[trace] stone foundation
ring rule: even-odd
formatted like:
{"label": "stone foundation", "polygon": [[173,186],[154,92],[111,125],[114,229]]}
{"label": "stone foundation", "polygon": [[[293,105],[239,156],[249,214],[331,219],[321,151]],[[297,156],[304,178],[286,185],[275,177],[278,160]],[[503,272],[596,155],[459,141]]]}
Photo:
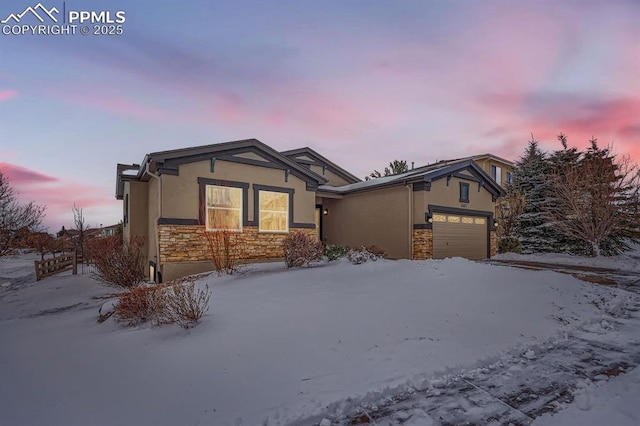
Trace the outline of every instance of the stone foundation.
{"label": "stone foundation", "polygon": [[412,239],[412,259],[417,260],[431,259],[433,252],[433,238],[432,229],[414,229]]}
{"label": "stone foundation", "polygon": [[[203,225],[158,225],[160,252],[160,263],[171,262],[194,262],[210,260],[211,255],[208,241]],[[237,245],[240,257],[245,260],[266,260],[283,258],[282,241],[289,234],[259,233],[257,227],[244,227],[242,232],[232,233],[231,238]],[[312,236],[316,235],[315,229],[290,229],[307,233]]]}

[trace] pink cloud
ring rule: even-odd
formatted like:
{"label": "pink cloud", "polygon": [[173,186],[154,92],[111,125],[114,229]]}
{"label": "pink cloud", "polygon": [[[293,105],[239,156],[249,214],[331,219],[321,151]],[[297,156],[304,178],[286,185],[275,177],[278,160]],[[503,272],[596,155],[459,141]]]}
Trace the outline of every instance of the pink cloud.
{"label": "pink cloud", "polygon": [[172,112],[170,109],[153,106],[127,93],[119,93],[117,89],[113,88],[100,88],[76,85],[72,88],[68,88],[65,90],[46,88],[42,88],[41,92],[47,96],[56,100],[75,105],[105,112],[112,114],[146,120],[163,122],[172,118]]}
{"label": "pink cloud", "polygon": [[0,91],[0,102],[2,102],[18,96],[18,92],[11,90],[6,90],[4,91]]}
{"label": "pink cloud", "polygon": [[[629,154],[635,162],[640,162],[640,147],[638,143],[640,135],[640,98],[629,97],[610,99],[549,95],[532,99],[526,96],[508,96],[488,97],[484,99],[488,117],[502,116],[501,125],[487,131],[483,135],[483,139],[491,141],[491,149],[498,154],[502,153],[508,158],[516,158],[521,155],[532,133],[544,149],[556,150],[561,148],[556,136],[561,132],[567,135],[570,145],[582,149],[586,148],[590,139],[595,136],[603,147],[612,143],[616,153]],[[480,148],[482,144],[477,144],[472,148]]]}
{"label": "pink cloud", "polygon": [[54,177],[46,175],[36,171],[33,171],[24,167],[8,163],[0,163],[0,170],[10,181],[12,185],[20,185],[18,186],[53,182],[59,181]]}
{"label": "pink cloud", "polygon": [[117,208],[119,202],[114,198],[113,189],[55,177],[46,175],[21,166],[8,163],[0,163],[0,170],[9,177],[10,183],[17,193],[17,198],[24,202],[33,201],[46,207],[45,225],[50,227],[50,231],[55,231],[63,224],[68,227],[72,225],[73,220],[72,209],[74,203],[86,210],[86,215],[89,225],[99,225],[93,222],[90,212],[105,207]]}
{"label": "pink cloud", "polygon": [[114,94],[97,93],[91,94],[77,92],[63,95],[63,100],[115,114],[150,120],[163,120],[170,116],[168,111],[155,107],[148,106],[138,101],[134,100],[122,95]]}

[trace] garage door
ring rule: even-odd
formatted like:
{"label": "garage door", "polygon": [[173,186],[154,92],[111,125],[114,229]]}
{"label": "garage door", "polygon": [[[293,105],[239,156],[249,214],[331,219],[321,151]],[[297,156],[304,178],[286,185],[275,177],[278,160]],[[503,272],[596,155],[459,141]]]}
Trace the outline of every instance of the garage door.
{"label": "garage door", "polygon": [[471,216],[455,214],[434,213],[432,216],[433,222],[433,258],[440,259],[447,257],[462,257],[474,260],[484,259],[488,257],[487,255],[488,221],[486,217]]}

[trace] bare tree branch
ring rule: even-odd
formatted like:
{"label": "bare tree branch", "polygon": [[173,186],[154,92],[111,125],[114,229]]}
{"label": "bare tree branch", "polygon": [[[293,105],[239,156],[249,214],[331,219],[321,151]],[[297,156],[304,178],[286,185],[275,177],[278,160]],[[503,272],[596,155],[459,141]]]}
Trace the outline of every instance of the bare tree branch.
{"label": "bare tree branch", "polygon": [[630,236],[637,232],[639,224],[638,209],[638,194],[640,180],[637,166],[630,161],[629,156],[618,159],[610,153],[609,148],[599,149],[594,138],[589,150],[581,155],[577,163],[568,164],[553,173],[550,179],[550,185],[555,197],[554,206],[548,208],[546,212],[554,227],[560,232],[568,237],[578,239],[591,245],[594,255],[599,257],[603,241],[613,235],[627,234]]}
{"label": "bare tree branch", "polygon": [[17,194],[6,176],[4,176],[0,170],[0,256],[7,254],[10,251],[20,246],[28,243],[27,240],[30,233],[40,230],[44,214],[45,208],[36,204],[33,201],[22,204],[17,201]]}

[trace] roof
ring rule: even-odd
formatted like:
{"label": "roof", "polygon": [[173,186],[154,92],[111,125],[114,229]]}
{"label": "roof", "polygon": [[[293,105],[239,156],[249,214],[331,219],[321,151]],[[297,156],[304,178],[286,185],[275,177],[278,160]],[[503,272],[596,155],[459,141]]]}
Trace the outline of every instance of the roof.
{"label": "roof", "polygon": [[[315,188],[320,184],[326,183],[328,180],[256,139],[246,139],[241,140],[163,151],[153,152],[146,155],[141,165],[134,164],[130,165],[118,164],[117,171],[116,198],[123,199],[125,181],[149,179],[152,175],[149,173],[179,175],[179,165],[192,162],[216,159],[241,162],[258,166],[269,166],[287,170],[295,176],[307,182],[310,186]],[[234,156],[249,152],[257,154],[266,161],[260,161]],[[137,170],[134,176],[128,172],[132,170]]]}
{"label": "roof", "polygon": [[374,190],[397,185],[422,181],[429,182],[452,174],[462,170],[467,169],[482,180],[489,191],[496,195],[504,195],[504,190],[471,159],[457,161],[452,164],[444,164],[438,163],[411,170],[400,174],[371,179],[371,180],[338,187],[327,185],[320,185],[318,190],[341,194],[370,190]]}
{"label": "roof", "polygon": [[[429,181],[465,168],[471,168],[474,174],[489,185],[492,193],[503,194],[503,189],[484,172],[474,161],[483,158],[490,158],[513,166],[512,162],[488,153],[462,158],[442,161],[413,169],[405,173],[363,181],[310,148],[306,147],[279,152],[256,139],[245,139],[233,141],[148,153],[141,164],[117,164],[116,199],[122,199],[124,192],[124,182],[129,181],[149,179],[152,173],[178,175],[180,164],[206,160],[220,160],[241,162],[258,166],[269,166],[287,170],[297,177],[307,182],[307,187],[337,194],[341,194],[395,185],[405,182]],[[339,187],[327,185],[328,180],[304,166],[309,164],[323,166],[346,181],[352,183]],[[248,152],[258,154],[264,161],[237,156]]]}
{"label": "roof", "polygon": [[438,161],[436,164],[441,163],[446,163],[444,164],[469,160],[477,160],[485,158],[493,159],[509,165],[514,167],[514,162],[505,159],[489,153],[484,154],[480,154],[476,155],[457,159],[445,160]]}
{"label": "roof", "polygon": [[[281,154],[301,164],[313,164],[321,166],[326,166],[328,170],[348,182],[353,183],[361,182],[361,179],[339,166],[309,147],[300,148],[281,152]],[[310,160],[306,160],[304,157],[308,158]]]}

